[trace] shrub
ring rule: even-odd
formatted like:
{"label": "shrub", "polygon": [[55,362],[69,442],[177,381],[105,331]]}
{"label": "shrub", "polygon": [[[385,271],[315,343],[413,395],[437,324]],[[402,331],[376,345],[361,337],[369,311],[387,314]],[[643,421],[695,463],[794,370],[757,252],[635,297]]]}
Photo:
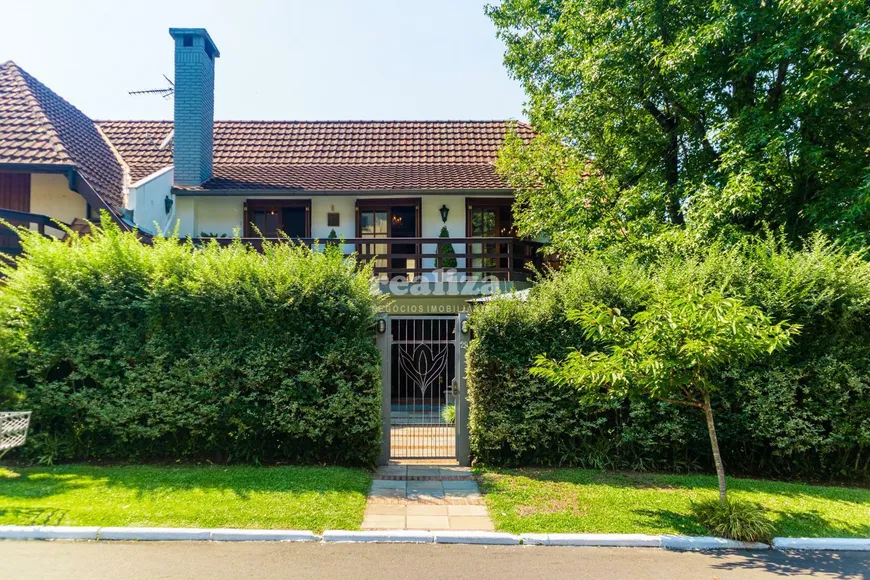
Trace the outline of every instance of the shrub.
{"label": "shrub", "polygon": [[770,543],[773,537],[774,525],[766,516],[762,507],[751,502],[730,500],[724,503],[715,498],[692,504],[692,513],[701,525],[705,526],[714,534],[720,537],[747,542],[763,542]]}
{"label": "shrub", "polygon": [[0,288],[0,332],[13,332],[17,340],[0,347],[0,368],[12,368],[22,407],[33,409],[34,444],[22,448],[27,458],[137,460],[186,458],[224,461],[373,463],[378,455],[380,442],[380,357],[371,335],[379,300],[370,286],[371,273],[330,245],[322,254],[291,243],[265,243],[261,254],[237,241],[224,248],[214,241],[200,248],[174,239],[157,239],[149,246],[107,222],[91,236],[62,242],[22,232],[25,254]]}
{"label": "shrub", "polygon": [[[444,269],[455,268],[457,267],[457,259],[454,257],[455,251],[451,243],[447,242],[438,244],[437,253],[447,255],[448,257],[437,259],[438,264],[436,267]],[[445,224],[442,228],[439,234],[439,238],[447,238],[451,237]]]}
{"label": "shrub", "polygon": [[713,400],[723,460],[732,473],[819,478],[870,478],[870,265],[861,254],[849,253],[817,236],[801,250],[791,249],[770,234],[729,247],[711,242],[700,248],[676,250],[665,248],[653,255],[630,256],[601,252],[580,260],[534,287],[527,301],[503,299],[485,302],[470,314],[474,336],[468,351],[472,451],[477,461],[504,465],[537,464],[668,471],[711,469],[708,436],[702,420],[676,405],[645,400],[589,401],[571,387],[555,385],[528,373],[537,354],[560,360],[577,347],[587,351],[601,348],[567,319],[567,312],[592,302],[617,306],[628,318],[646,307],[656,290],[691,286],[732,296],[759,308],[776,320],[787,320],[803,328],[792,347],[764,361],[730,366],[721,372],[721,391]]}
{"label": "shrub", "polygon": [[456,420],[456,410],[454,404],[445,404],[441,409],[441,418],[444,423],[453,424]]}

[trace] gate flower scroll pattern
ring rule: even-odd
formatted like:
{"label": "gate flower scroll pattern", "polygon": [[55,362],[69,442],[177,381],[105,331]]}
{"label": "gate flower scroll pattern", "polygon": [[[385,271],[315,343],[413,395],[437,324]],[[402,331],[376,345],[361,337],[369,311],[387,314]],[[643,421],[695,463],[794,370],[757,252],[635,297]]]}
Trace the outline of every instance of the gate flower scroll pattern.
{"label": "gate flower scroll pattern", "polygon": [[411,349],[399,348],[399,361],[402,371],[420,388],[421,392],[425,397],[426,392],[445,371],[447,366],[449,349],[445,346],[434,351],[430,344],[420,344]]}

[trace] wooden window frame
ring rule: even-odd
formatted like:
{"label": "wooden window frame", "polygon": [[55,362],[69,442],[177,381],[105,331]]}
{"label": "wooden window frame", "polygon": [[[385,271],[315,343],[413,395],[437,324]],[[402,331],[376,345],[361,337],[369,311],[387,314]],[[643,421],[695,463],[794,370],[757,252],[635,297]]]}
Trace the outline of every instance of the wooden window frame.
{"label": "wooden window frame", "polygon": [[[421,208],[422,202],[422,198],[385,198],[383,199],[362,199],[356,200],[355,215],[355,234],[358,239],[362,237],[360,218],[361,211],[385,211],[389,212],[391,207],[402,206],[412,206],[416,208],[416,212],[415,237],[422,237]],[[392,237],[392,219],[388,217],[387,224],[387,237]]]}
{"label": "wooden window frame", "polygon": [[[361,211],[386,211],[388,215],[387,224],[387,238],[393,238],[392,216],[389,211],[394,207],[415,207],[415,233],[413,238],[409,238],[409,243],[414,245],[415,264],[418,268],[421,263],[421,245],[413,242],[414,238],[422,237],[422,223],[421,214],[422,198],[393,198],[357,199],[355,203],[355,233],[357,238],[362,238],[361,223]],[[390,271],[392,244],[388,246],[388,254],[382,258],[387,260],[387,267]],[[357,245],[357,252],[364,253],[364,248],[368,243]],[[371,238],[371,245],[377,245],[377,238]]]}
{"label": "wooden window frame", "polygon": [[[515,198],[480,198],[470,197],[466,199],[466,237],[473,237],[472,210],[489,207],[497,207],[511,206],[515,203]],[[498,213],[496,213],[496,231],[501,231],[501,225]],[[495,236],[498,237],[509,237],[507,236]],[[513,228],[513,219],[511,225]]]}
{"label": "wooden window frame", "polygon": [[252,222],[252,215],[254,211],[274,209],[282,209],[292,207],[301,207],[305,208],[305,233],[304,238],[311,238],[311,199],[302,200],[266,199],[246,199],[243,210],[244,218],[244,237],[258,237],[258,235],[254,230]]}

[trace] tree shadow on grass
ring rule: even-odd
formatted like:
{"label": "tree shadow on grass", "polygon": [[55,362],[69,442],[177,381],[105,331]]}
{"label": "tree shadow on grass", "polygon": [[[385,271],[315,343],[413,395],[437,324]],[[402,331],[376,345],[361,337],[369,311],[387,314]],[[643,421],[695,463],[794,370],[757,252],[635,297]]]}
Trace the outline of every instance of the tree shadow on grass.
{"label": "tree shadow on grass", "polygon": [[[593,470],[574,468],[521,468],[517,469],[496,469],[491,471],[497,482],[499,474],[520,476],[539,481],[584,485],[595,484],[618,488],[639,489],[659,489],[696,491],[701,490],[717,493],[717,481],[715,475],[703,474],[669,474],[665,473]],[[870,504],[870,490],[837,486],[810,485],[797,482],[786,482],[728,477],[729,490],[740,492],[758,492],[795,499],[806,498],[820,498],[826,501],[851,504]]]}
{"label": "tree shadow on grass", "polygon": [[89,479],[84,479],[74,474],[67,473],[59,474],[50,473],[46,470],[36,470],[24,473],[20,470],[7,468],[14,476],[0,477],[0,498],[16,498],[29,499],[49,497],[64,494],[77,489],[85,488],[94,483]]}
{"label": "tree shadow on grass", "polygon": [[645,509],[637,509],[632,511],[643,519],[642,523],[653,528],[669,528],[682,535],[705,535],[710,532],[702,526],[690,515],[662,509],[655,510]]}
{"label": "tree shadow on grass", "polygon": [[278,467],[268,468],[246,467],[213,467],[133,466],[117,467],[61,466],[53,468],[6,468],[13,473],[12,477],[0,478],[0,498],[41,499],[73,492],[79,489],[101,486],[135,491],[137,498],[153,493],[166,493],[194,490],[229,492],[241,499],[248,499],[252,493],[317,493],[358,493],[365,498],[371,477],[363,470],[335,467]]}
{"label": "tree shadow on grass", "polygon": [[868,562],[866,553],[858,552],[804,551],[784,551],[775,550],[764,552],[727,551],[714,551],[709,553],[712,557],[723,561],[713,564],[713,569],[738,573],[744,570],[760,570],[773,575],[789,577],[793,576],[806,577],[830,577],[844,579],[862,579],[867,578]]}
{"label": "tree shadow on grass", "polygon": [[870,537],[870,520],[846,522],[839,520],[832,521],[824,517],[816,511],[778,510],[771,510],[771,513],[777,515],[775,534],[779,536],[802,537]]}
{"label": "tree shadow on grass", "polygon": [[14,506],[6,508],[0,508],[0,522],[7,518],[11,518],[18,525],[35,525],[46,526],[50,525],[54,526],[63,524],[67,514],[67,510],[56,508],[23,508]]}

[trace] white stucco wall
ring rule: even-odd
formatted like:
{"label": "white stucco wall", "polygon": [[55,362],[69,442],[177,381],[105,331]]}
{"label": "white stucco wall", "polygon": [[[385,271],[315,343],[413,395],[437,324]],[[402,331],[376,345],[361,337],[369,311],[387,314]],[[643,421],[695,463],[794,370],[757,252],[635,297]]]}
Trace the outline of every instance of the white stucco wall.
{"label": "white stucco wall", "polygon": [[[81,195],[69,189],[68,177],[64,174],[31,174],[30,207],[30,213],[46,215],[69,225],[75,218],[87,218],[87,203]],[[48,226],[45,233],[57,236],[63,235],[63,231]]]}
{"label": "white stucco wall", "polygon": [[244,198],[202,197],[195,198],[195,215],[194,230],[191,235],[197,237],[203,234],[224,234],[228,237],[232,237],[234,230],[239,229],[239,235],[243,235],[243,213]]}
{"label": "white stucco wall", "polygon": [[[232,235],[234,229],[243,227],[243,205],[246,199],[287,199],[274,196],[191,197],[186,196],[177,198],[177,219],[182,220],[181,234],[196,236],[204,232]],[[313,238],[326,239],[332,229],[341,237],[351,238],[356,236],[355,203],[357,199],[379,199],[371,196],[313,196],[309,198],[294,195],[293,199],[311,199],[311,233]],[[450,211],[446,225],[452,237],[466,237],[466,195],[420,194],[394,196],[390,199],[421,198],[421,229],[423,237],[437,237],[443,224],[439,212],[442,205],[446,205]],[[340,226],[335,228],[327,226],[327,213],[339,212]],[[473,195],[472,197],[505,197],[496,195]]]}
{"label": "white stucco wall", "polygon": [[197,198],[189,197],[177,197],[174,204],[175,213],[173,221],[171,225],[172,228],[178,227],[179,236],[183,238],[189,236],[196,237],[199,232],[194,233],[196,226],[196,217],[195,215]]}
{"label": "white stucco wall", "polygon": [[128,208],[133,210],[133,220],[141,230],[155,235],[159,230],[165,233],[173,227],[175,209],[174,204],[168,215],[165,208],[165,200],[167,196],[173,198],[171,191],[174,175],[172,167],[160,171],[132,185],[128,191]]}
{"label": "white stucco wall", "polygon": [[[311,198],[311,236],[320,239],[327,239],[332,229],[336,229],[336,233],[339,237],[350,238],[355,237],[356,233],[355,197],[349,196],[326,196]],[[340,227],[332,228],[327,225],[327,214],[333,212],[339,213]]]}
{"label": "white stucco wall", "polygon": [[[422,237],[438,237],[443,226],[446,226],[451,237],[466,238],[466,220],[467,214],[466,209],[465,196],[445,195],[430,195],[422,197],[421,204],[422,228]],[[437,244],[424,244],[421,251],[425,254],[437,252]],[[422,268],[435,268],[435,258],[425,258],[422,262]],[[449,210],[447,223],[442,222],[440,212],[441,205],[446,205]],[[454,244],[453,244],[454,253],[461,254],[465,252],[465,244]],[[465,267],[465,258],[458,258],[456,267],[461,268]]]}

